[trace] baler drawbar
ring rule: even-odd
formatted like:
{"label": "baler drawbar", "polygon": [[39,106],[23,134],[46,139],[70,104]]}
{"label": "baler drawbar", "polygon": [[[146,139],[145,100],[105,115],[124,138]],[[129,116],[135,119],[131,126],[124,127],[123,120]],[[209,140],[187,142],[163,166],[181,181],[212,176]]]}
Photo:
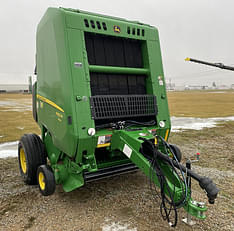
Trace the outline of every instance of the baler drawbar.
{"label": "baler drawbar", "polygon": [[41,20],[37,28],[36,55],[36,68],[37,80],[33,86],[33,116],[41,130],[41,137],[34,134],[26,134],[20,138],[18,149],[19,168],[25,184],[38,184],[40,192],[45,196],[53,194],[55,190],[56,184],[61,184],[66,192],[76,189],[89,182],[111,176],[141,170],[150,180],[151,187],[161,198],[161,212],[163,217],[173,228],[177,223],[177,209],[183,207],[188,213],[201,219],[206,219],[204,213],[207,209],[203,204],[193,201],[191,194],[191,178],[195,179],[206,192],[209,203],[213,204],[219,191],[210,178],[200,176],[180,163],[182,156],[179,148],[175,145],[168,143],[171,126],[161,56],[158,32],[157,28],[141,23],[77,10],[61,8],[49,8]]}

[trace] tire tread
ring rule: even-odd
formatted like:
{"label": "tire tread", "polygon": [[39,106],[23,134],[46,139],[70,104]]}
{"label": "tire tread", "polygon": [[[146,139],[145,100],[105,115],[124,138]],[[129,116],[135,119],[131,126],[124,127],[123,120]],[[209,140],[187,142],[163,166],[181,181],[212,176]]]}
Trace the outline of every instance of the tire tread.
{"label": "tire tread", "polygon": [[[20,148],[23,148],[26,156],[27,166],[27,170],[26,174],[23,173],[20,165],[20,172],[24,179],[25,183],[30,185],[38,183],[37,182],[37,170],[38,166],[45,164],[46,164],[46,153],[44,145],[39,136],[35,134],[24,134],[19,141],[18,152],[19,154]],[[20,159],[19,161],[19,166],[20,164]]]}

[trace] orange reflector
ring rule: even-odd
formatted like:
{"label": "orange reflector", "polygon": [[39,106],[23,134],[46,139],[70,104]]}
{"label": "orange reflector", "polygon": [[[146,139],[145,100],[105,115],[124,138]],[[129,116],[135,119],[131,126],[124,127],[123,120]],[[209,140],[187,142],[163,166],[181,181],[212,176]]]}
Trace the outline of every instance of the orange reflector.
{"label": "orange reflector", "polygon": [[169,133],[169,129],[167,129],[166,132],[165,137],[165,141],[169,140],[168,139]]}
{"label": "orange reflector", "polygon": [[155,145],[157,145],[158,141],[157,142],[157,138],[155,138],[155,143],[154,141]]}

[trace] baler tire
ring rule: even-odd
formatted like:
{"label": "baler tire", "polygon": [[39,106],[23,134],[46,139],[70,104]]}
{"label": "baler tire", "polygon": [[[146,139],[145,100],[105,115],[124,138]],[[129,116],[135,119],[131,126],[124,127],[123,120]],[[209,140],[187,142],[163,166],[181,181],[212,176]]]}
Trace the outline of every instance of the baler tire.
{"label": "baler tire", "polygon": [[24,134],[21,138],[18,145],[18,157],[20,173],[23,178],[23,180],[26,184],[31,185],[37,184],[37,167],[43,164],[46,164],[47,160],[47,157],[45,148],[43,143],[38,135],[34,134]]}
{"label": "baler tire", "polygon": [[55,190],[56,186],[55,178],[52,170],[50,166],[46,165],[42,165],[38,167],[37,173],[37,177],[39,189],[42,195],[44,196],[48,196],[53,194]]}
{"label": "baler tire", "polygon": [[182,155],[182,154],[179,148],[179,147],[174,144],[170,144],[170,147],[174,153],[179,163],[180,161],[181,163]]}

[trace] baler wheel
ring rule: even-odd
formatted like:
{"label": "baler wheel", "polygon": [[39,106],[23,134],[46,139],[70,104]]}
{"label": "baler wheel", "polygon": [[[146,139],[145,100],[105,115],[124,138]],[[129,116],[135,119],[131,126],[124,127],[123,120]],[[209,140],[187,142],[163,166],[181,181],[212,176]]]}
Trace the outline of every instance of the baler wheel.
{"label": "baler wheel", "polygon": [[179,163],[180,161],[181,163],[182,155],[182,154],[179,148],[174,144],[170,144],[170,147],[174,153]]}
{"label": "baler wheel", "polygon": [[36,175],[38,166],[43,165],[41,164],[46,164],[46,153],[44,145],[41,140],[39,136],[35,134],[24,134],[21,138],[18,145],[18,156],[20,173],[23,178],[24,182],[27,184],[32,185],[37,183],[37,179]]}
{"label": "baler wheel", "polygon": [[55,180],[55,178],[52,170],[50,166],[46,165],[41,165],[40,167],[39,165],[37,172],[37,176],[39,188],[40,191],[43,196],[48,196],[54,193],[56,185]]}

